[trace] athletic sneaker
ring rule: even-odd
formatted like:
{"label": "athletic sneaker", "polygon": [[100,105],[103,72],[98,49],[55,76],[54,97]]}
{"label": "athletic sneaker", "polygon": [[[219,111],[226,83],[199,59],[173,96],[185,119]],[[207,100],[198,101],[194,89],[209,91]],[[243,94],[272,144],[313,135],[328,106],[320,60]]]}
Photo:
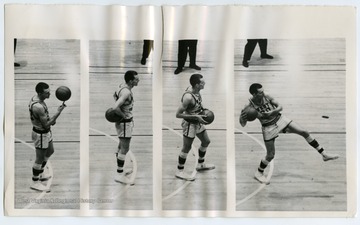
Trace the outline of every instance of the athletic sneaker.
{"label": "athletic sneaker", "polygon": [[215,169],[215,165],[211,164],[206,164],[202,163],[204,164],[198,164],[196,168],[197,171],[200,171],[211,170]]}
{"label": "athletic sneaker", "polygon": [[267,184],[270,184],[269,180],[268,182],[267,180],[263,173],[262,173],[258,171],[256,171],[254,177],[255,179],[261,183],[269,185]]}
{"label": "athletic sneaker", "polygon": [[52,176],[44,172],[43,173],[39,175],[39,180],[41,181],[45,181],[49,180]]}
{"label": "athletic sneaker", "polygon": [[326,161],[338,159],[340,157],[337,155],[330,154],[324,153],[322,153],[323,161]]}
{"label": "athletic sneaker", "polygon": [[186,180],[189,181],[194,181],[195,179],[195,177],[190,176],[192,175],[185,174],[183,170],[178,170],[175,176],[176,177],[180,179]]}
{"label": "athletic sneaker", "polygon": [[34,190],[41,191],[50,192],[50,189],[45,186],[39,182],[37,182],[39,181],[35,182],[29,187]]}
{"label": "athletic sneaker", "polygon": [[134,185],[134,181],[132,181],[128,178],[122,173],[117,173],[117,175],[116,175],[114,180],[117,182],[124,184]]}

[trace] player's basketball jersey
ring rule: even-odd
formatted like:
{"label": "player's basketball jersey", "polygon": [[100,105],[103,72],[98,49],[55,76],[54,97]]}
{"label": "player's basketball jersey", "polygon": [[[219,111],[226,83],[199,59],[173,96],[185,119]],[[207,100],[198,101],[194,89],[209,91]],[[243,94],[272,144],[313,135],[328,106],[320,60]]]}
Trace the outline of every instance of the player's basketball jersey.
{"label": "player's basketball jersey", "polygon": [[125,118],[123,119],[129,119],[133,117],[132,111],[134,103],[133,94],[130,88],[126,86],[124,85],[126,84],[121,84],[117,93],[116,96],[115,100],[119,99],[120,93],[123,89],[128,89],[130,92],[131,93],[129,97],[125,100],[124,104],[120,106],[121,111],[125,114]]}
{"label": "player's basketball jersey", "polygon": [[184,95],[186,94],[190,94],[193,98],[195,100],[195,104],[193,105],[189,105],[187,109],[186,108],[186,113],[188,114],[192,114],[192,115],[201,113],[203,111],[202,100],[202,99],[200,94],[196,94],[192,93],[189,89],[192,87],[188,87],[182,97],[181,101],[183,101]]}
{"label": "player's basketball jersey", "polygon": [[[255,104],[251,99],[249,99],[250,103],[258,112],[263,113],[268,112],[276,108],[276,106],[271,103],[271,99],[270,101],[265,95],[262,100],[262,104],[260,105]],[[267,118],[259,118],[260,121],[262,125],[268,124],[278,119],[278,115],[274,115]]]}
{"label": "player's basketball jersey", "polygon": [[30,117],[32,124],[34,128],[40,131],[45,131],[48,129],[42,126],[42,125],[39,117],[33,113],[33,107],[35,104],[39,104],[43,107],[44,107],[46,118],[47,116],[47,121],[51,120],[50,119],[50,118],[47,106],[46,106],[45,102],[41,102],[37,99],[34,99],[35,95],[34,97],[32,97],[29,103],[28,108],[29,106]]}

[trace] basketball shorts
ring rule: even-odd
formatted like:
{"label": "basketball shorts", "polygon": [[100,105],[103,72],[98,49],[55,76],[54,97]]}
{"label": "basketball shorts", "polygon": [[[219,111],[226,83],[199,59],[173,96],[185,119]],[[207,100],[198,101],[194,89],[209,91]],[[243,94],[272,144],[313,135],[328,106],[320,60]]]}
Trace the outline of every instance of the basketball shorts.
{"label": "basketball shorts", "polygon": [[288,126],[288,125],[293,121],[288,118],[282,115],[281,116],[277,122],[271,125],[265,126],[262,127],[262,130],[264,141],[269,141],[275,138],[277,138],[279,133],[281,132],[285,133]]}
{"label": "basketball shorts", "polygon": [[132,121],[128,121],[130,122],[116,122],[115,125],[118,137],[121,138],[131,138],[132,136],[133,129],[134,125],[134,122]]}
{"label": "basketball shorts", "polygon": [[183,120],[181,125],[183,129],[183,136],[190,138],[195,138],[196,134],[202,133],[202,132],[206,130],[205,126],[203,124],[199,123],[191,123],[184,120]]}
{"label": "basketball shorts", "polygon": [[49,143],[53,140],[51,131],[50,131],[46,133],[38,133],[34,131],[32,131],[32,140],[34,144],[35,148],[40,149],[47,149],[49,147]]}

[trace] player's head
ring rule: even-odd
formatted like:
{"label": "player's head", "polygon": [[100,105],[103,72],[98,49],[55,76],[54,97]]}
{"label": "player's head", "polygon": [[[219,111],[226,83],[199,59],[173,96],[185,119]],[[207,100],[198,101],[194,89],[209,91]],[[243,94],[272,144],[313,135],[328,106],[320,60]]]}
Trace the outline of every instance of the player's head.
{"label": "player's head", "polygon": [[190,83],[192,87],[198,87],[199,89],[203,89],[205,84],[205,82],[202,75],[200,74],[195,74],[191,75],[190,79]]}
{"label": "player's head", "polygon": [[44,99],[49,98],[50,94],[49,84],[48,86],[48,84],[43,82],[39,82],[36,86],[35,88],[36,92],[41,99]]}
{"label": "player's head", "polygon": [[139,82],[138,73],[136,71],[130,70],[126,72],[124,76],[124,79],[126,83],[131,85],[133,86],[137,86],[138,82]]}
{"label": "player's head", "polygon": [[254,83],[250,85],[249,91],[251,95],[255,96],[259,94],[263,94],[263,88],[261,87],[264,87],[260,84],[258,83]]}

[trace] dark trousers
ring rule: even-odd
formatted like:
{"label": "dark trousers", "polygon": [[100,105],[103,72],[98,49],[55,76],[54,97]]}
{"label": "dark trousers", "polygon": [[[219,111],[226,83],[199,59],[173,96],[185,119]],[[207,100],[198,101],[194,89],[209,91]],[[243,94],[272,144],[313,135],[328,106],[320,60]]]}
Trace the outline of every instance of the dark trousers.
{"label": "dark trousers", "polygon": [[147,59],[149,57],[150,53],[153,48],[153,42],[155,41],[151,40],[144,40],[143,43],[143,49],[142,58]]}
{"label": "dark trousers", "polygon": [[196,60],[197,44],[198,40],[179,40],[178,45],[178,68],[180,68],[184,67],[186,61],[187,55],[188,51],[189,52],[190,64],[190,66],[196,64]]}
{"label": "dark trousers", "polygon": [[248,39],[247,42],[247,44],[245,45],[243,61],[248,61],[250,60],[254,50],[258,42],[259,46],[261,55],[266,55],[267,53],[267,39]]}

